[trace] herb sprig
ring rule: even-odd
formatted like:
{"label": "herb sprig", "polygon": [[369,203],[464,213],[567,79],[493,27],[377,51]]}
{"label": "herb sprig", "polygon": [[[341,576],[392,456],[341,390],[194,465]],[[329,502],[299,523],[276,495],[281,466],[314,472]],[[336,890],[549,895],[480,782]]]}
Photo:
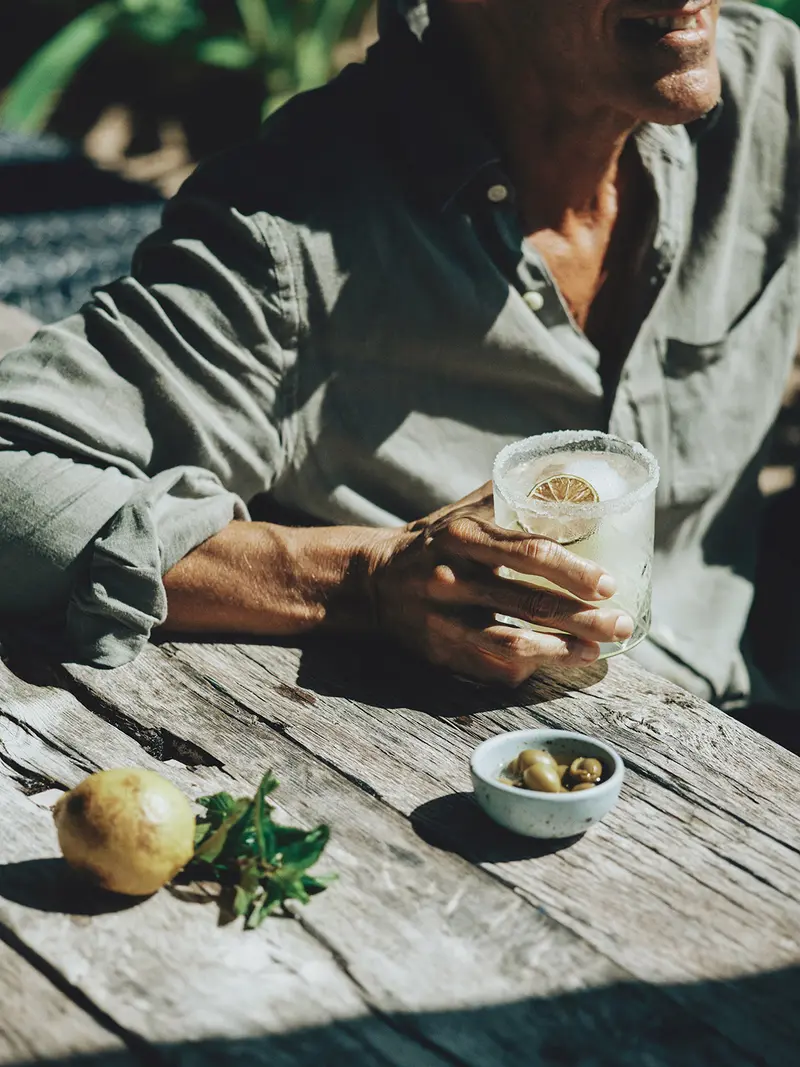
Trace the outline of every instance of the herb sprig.
{"label": "herb sprig", "polygon": [[218,881],[228,896],[231,917],[244,917],[246,929],[255,929],[268,916],[291,899],[306,904],[313,895],[322,891],[335,879],[335,875],[317,877],[306,873],[319,859],[329,839],[329,826],[321,825],[310,831],[278,825],[273,819],[274,808],[266,798],[280,785],[272,773],[263,776],[255,798],[235,798],[225,791],[197,800],[206,813],[196,818],[195,853],[184,873],[190,879]]}

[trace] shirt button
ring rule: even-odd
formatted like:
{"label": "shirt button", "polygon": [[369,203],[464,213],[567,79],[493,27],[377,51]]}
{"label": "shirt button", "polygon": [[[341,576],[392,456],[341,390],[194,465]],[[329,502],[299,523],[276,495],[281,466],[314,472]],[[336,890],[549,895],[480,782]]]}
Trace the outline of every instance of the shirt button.
{"label": "shirt button", "polygon": [[539,291],[530,291],[523,294],[523,299],[526,304],[533,312],[537,312],[541,310],[544,304],[544,298]]}
{"label": "shirt button", "polygon": [[500,203],[506,200],[509,194],[508,188],[504,185],[500,184],[495,184],[490,187],[487,192],[488,199],[493,203]]}

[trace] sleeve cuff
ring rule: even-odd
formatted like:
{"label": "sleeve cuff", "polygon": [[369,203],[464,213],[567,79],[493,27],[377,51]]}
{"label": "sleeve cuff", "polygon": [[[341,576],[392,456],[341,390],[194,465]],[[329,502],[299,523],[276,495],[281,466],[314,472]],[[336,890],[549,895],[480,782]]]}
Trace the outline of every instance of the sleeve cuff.
{"label": "sleeve cuff", "polygon": [[144,648],[154,627],[166,621],[167,600],[162,577],[182,557],[236,519],[249,519],[246,507],[239,497],[224,489],[216,477],[203,469],[183,467],[163,472],[138,487],[129,500],[100,531],[89,549],[68,605],[66,619],[66,636],[70,657],[76,662],[103,668],[113,668],[133,660]]}

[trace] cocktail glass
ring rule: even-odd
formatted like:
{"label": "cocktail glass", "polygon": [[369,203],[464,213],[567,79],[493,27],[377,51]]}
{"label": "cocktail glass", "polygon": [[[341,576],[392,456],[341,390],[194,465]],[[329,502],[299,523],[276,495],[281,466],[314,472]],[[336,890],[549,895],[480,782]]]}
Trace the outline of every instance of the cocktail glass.
{"label": "cocktail glass", "polygon": [[[596,431],[562,431],[535,436],[509,445],[497,455],[493,472],[495,519],[499,526],[555,540],[577,555],[595,562],[617,581],[617,593],[602,604],[624,610],[634,621],[634,631],[626,641],[601,644],[601,659],[630,650],[647,636],[651,621],[652,567],[654,532],[655,494],[660,472],[656,458],[640,444]],[[503,568],[501,574],[536,586],[563,591],[548,580]],[[502,621],[549,632],[553,629],[499,616]]]}

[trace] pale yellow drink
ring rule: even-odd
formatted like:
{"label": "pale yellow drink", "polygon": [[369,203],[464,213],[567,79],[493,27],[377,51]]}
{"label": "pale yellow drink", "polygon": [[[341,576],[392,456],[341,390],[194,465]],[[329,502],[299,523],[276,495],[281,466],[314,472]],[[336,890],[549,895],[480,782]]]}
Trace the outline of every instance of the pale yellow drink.
{"label": "pale yellow drink", "polygon": [[[601,645],[601,656],[605,658],[629,650],[646,637],[651,621],[651,578],[654,531],[655,495],[659,474],[657,461],[643,446],[597,431],[563,431],[518,441],[499,452],[494,469],[495,517],[498,525],[554,539],[575,554],[594,561],[617,580],[617,594],[604,604],[624,610],[634,621],[634,632],[628,640]],[[559,588],[546,580],[503,569],[505,575],[542,587]],[[518,625],[528,625],[503,618]]]}

